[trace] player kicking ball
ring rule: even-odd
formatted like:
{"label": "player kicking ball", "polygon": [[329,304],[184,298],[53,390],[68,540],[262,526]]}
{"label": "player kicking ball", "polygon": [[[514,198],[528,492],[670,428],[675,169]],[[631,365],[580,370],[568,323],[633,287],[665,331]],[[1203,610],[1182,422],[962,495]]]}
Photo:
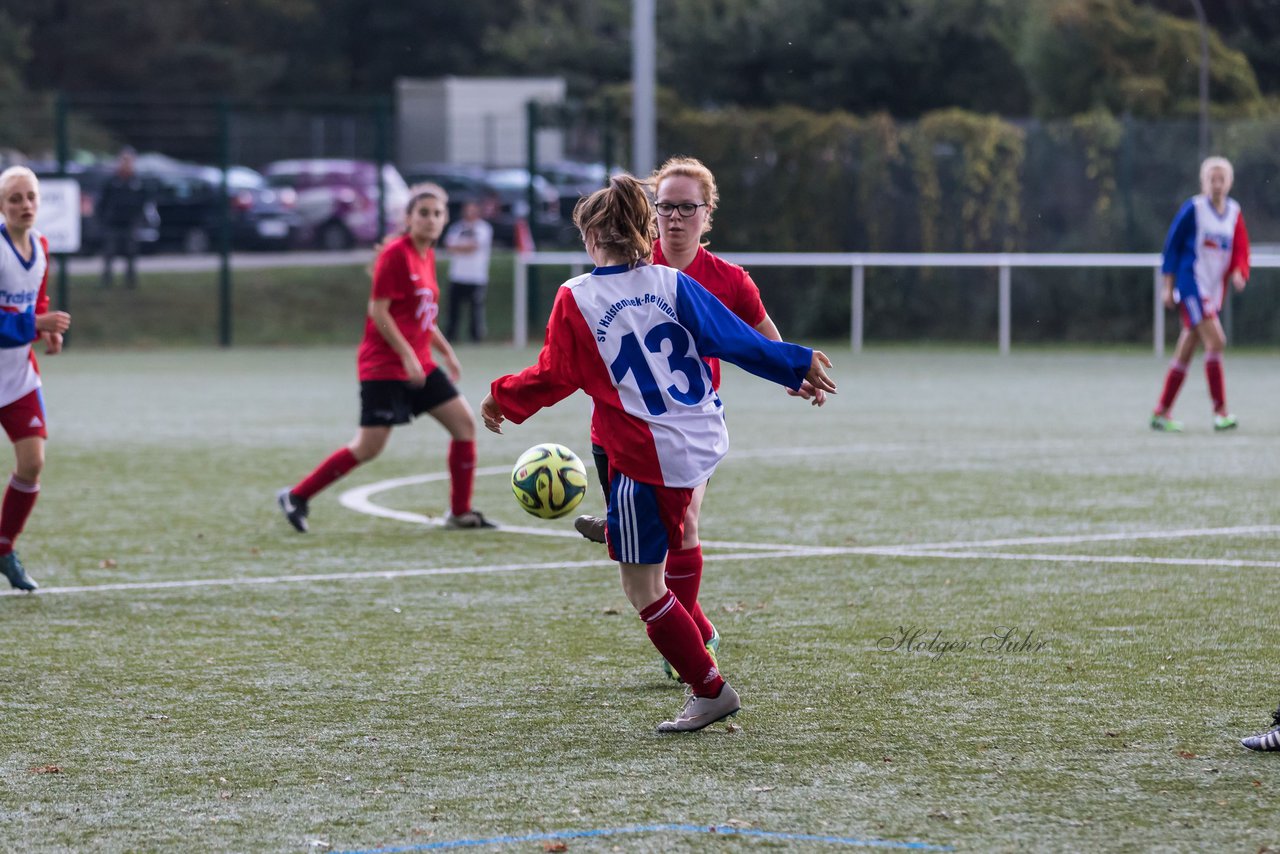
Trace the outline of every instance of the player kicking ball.
{"label": "player kicking ball", "polygon": [[737,713],[741,706],[737,692],[723,679],[693,618],[663,581],[668,552],[681,547],[685,514],[695,490],[707,481],[729,448],[723,410],[703,357],[720,357],[764,378],[797,390],[807,380],[813,388],[834,394],[837,387],[825,369],[832,364],[823,353],[790,343],[770,341],[748,326],[692,278],[674,268],[651,265],[655,211],[641,182],[622,174],[578,204],[573,218],[596,268],[566,282],[558,290],[537,364],[495,380],[480,409],[486,428],[498,434],[505,419],[518,424],[580,389],[592,397],[610,468],[610,490],[606,523],[609,552],[619,562],[623,592],[644,622],[651,641],[691,690],[679,715],[658,725],[658,732],[694,732]]}

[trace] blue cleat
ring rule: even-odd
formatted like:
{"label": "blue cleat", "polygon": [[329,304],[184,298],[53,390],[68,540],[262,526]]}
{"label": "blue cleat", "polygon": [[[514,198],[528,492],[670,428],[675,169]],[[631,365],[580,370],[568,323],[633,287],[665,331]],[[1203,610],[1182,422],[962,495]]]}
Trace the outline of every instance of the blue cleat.
{"label": "blue cleat", "polygon": [[0,556],[0,570],[8,580],[13,588],[30,592],[38,589],[38,584],[28,576],[16,553],[12,551]]}

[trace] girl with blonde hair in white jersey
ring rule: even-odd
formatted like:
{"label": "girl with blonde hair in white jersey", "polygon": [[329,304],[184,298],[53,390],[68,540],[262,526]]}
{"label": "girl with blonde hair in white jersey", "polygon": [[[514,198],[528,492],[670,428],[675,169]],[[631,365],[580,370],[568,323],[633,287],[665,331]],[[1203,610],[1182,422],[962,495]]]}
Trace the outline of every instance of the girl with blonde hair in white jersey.
{"label": "girl with blonde hair in white jersey", "polygon": [[1163,432],[1182,432],[1183,424],[1171,418],[1171,410],[1196,350],[1202,343],[1206,351],[1205,372],[1213,408],[1213,428],[1218,431],[1236,428],[1238,420],[1227,410],[1222,358],[1226,337],[1219,318],[1228,282],[1238,291],[1243,290],[1249,274],[1249,239],[1240,205],[1228,195],[1234,179],[1231,163],[1223,157],[1208,157],[1200,168],[1201,193],[1187,200],[1176,215],[1167,235],[1163,255],[1163,301],[1168,308],[1178,307],[1184,325],[1156,407],[1151,416],[1150,428]]}
{"label": "girl with blonde hair in white jersey", "polygon": [[47,431],[38,367],[31,347],[34,340],[44,341],[48,355],[60,352],[71,317],[65,312],[47,310],[48,241],[33,228],[40,203],[38,178],[26,167],[11,167],[0,174],[0,211],[4,217],[0,227],[0,255],[0,422],[14,446],[16,465],[0,504],[0,571],[14,588],[32,592],[39,586],[28,575],[14,551],[14,543],[24,527],[38,497]]}

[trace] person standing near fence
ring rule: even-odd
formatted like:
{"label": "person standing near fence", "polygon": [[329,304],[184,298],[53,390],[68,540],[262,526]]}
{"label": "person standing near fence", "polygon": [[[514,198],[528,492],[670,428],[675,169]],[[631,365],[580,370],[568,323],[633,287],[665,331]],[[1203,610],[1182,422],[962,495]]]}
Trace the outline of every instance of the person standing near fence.
{"label": "person standing near fence", "polygon": [[96,211],[103,228],[103,270],[101,284],[105,289],[113,285],[113,261],[116,256],[123,256],[125,263],[125,284],[129,289],[137,286],[136,259],[138,252],[138,232],[146,225],[149,199],[143,179],[136,172],[135,152],[129,147],[120,152],[114,172],[104,185],[98,200]]}
{"label": "person standing near fence", "polygon": [[449,276],[450,282],[446,336],[451,340],[457,340],[459,317],[463,304],[469,305],[470,314],[470,337],[473,342],[480,343],[486,335],[485,312],[485,301],[489,275],[490,257],[493,234],[491,225],[481,217],[479,203],[468,201],[462,205],[462,219],[448,228],[444,242],[450,258]]}
{"label": "person standing near fence", "polygon": [[1170,413],[1196,350],[1202,343],[1205,349],[1205,372],[1213,410],[1213,428],[1218,431],[1236,428],[1239,421],[1227,410],[1222,355],[1226,337],[1219,318],[1228,282],[1237,292],[1244,289],[1249,273],[1250,260],[1248,235],[1240,205],[1228,195],[1233,183],[1233,167],[1226,158],[1209,156],[1200,168],[1201,193],[1184,202],[1169,230],[1163,252],[1163,300],[1168,308],[1178,307],[1183,325],[1150,426],[1154,431],[1181,432],[1184,424],[1171,418]]}
{"label": "person standing near fence", "polygon": [[745,324],[691,277],[668,267],[648,264],[652,249],[653,208],[641,182],[621,174],[577,205],[573,218],[596,269],[565,282],[557,292],[537,364],[495,380],[480,409],[486,428],[498,434],[505,419],[520,423],[581,389],[593,399],[596,420],[612,465],[607,526],[609,555],[619,563],[623,592],[644,623],[650,641],[691,689],[683,709],[674,719],[658,724],[658,732],[694,732],[739,711],[739,697],[723,678],[691,615],[663,579],[669,553],[681,543],[686,509],[696,488],[705,483],[729,448],[724,411],[709,378],[703,355],[724,357],[763,378],[798,390],[804,381],[833,393],[837,388],[825,370],[832,364],[823,353],[790,343],[769,341]]}
{"label": "person standing near fence", "polygon": [[0,504],[0,571],[14,588],[33,592],[39,585],[27,574],[13,547],[32,511],[40,491],[39,479],[45,463],[44,449],[48,433],[38,368],[32,349],[32,341],[43,340],[47,354],[59,353],[72,318],[65,312],[48,310],[48,242],[34,227],[40,201],[38,178],[27,167],[11,167],[0,174],[0,206],[3,212],[0,247],[0,422],[14,446],[15,467]]}
{"label": "person standing near fence", "polygon": [[[436,184],[416,184],[406,210],[407,227],[401,237],[385,241],[376,259],[363,339],[356,358],[361,390],[361,416],[357,434],[348,445],[336,450],[300,482],[277,492],[277,504],[289,524],[300,533],[308,532],[309,499],[360,465],[372,460],[384,450],[393,426],[405,424],[424,412],[439,422],[451,436],[446,462],[450,473],[450,508],[443,519],[446,527],[464,529],[497,527],[471,506],[476,460],[476,422],[474,412],[455,386],[462,369],[449,342],[436,325],[439,291],[436,281],[434,247],[447,224],[447,193]],[[440,354],[445,368],[435,365],[433,349]]]}
{"label": "person standing near fence", "polygon": [[[653,248],[653,264],[674,267],[699,283],[739,318],[771,341],[782,340],[778,329],[764,307],[757,286],[745,269],[719,258],[706,249],[704,237],[712,228],[712,217],[720,201],[713,172],[696,158],[680,156],[667,160],[648,180],[655,194],[658,236]],[[698,602],[703,563],[698,523],[706,483],[695,488],[685,514],[682,542],[668,555],[666,583],[693,617],[711,654],[718,653],[720,637]],[[593,417],[591,442],[597,473],[608,499],[609,460],[599,439],[596,421]],[[586,538],[599,543],[605,542],[605,518],[585,515],[575,520],[575,528]],[[805,383],[799,390],[787,392],[808,399],[816,407],[825,404],[826,393]],[[708,360],[714,390],[720,386],[720,365],[717,359]],[[663,661],[663,670],[669,677],[676,678],[668,662]]]}

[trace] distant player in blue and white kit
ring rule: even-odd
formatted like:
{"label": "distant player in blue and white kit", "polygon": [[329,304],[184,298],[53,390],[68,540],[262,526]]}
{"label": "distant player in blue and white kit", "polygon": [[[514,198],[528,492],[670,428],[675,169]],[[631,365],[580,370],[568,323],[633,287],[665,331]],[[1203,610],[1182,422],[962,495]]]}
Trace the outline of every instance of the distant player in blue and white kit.
{"label": "distant player in blue and white kit", "polygon": [[837,389],[825,369],[832,363],[823,353],[785,342],[770,341],[739,318],[692,278],[674,268],[651,265],[655,212],[642,183],[623,174],[578,204],[573,217],[596,268],[563,284],[556,295],[538,364],[494,381],[480,411],[486,427],[497,434],[506,418],[517,424],[580,389],[593,398],[598,434],[608,456],[611,475],[606,531],[610,555],[620,563],[623,591],[644,622],[650,640],[692,691],[677,718],[659,724],[659,732],[695,731],[738,712],[740,698],[721,676],[691,615],[664,583],[664,570],[669,550],[681,548],[685,515],[695,489],[705,484],[729,448],[723,408],[704,357],[722,358],[762,377],[796,390],[805,382],[829,394]]}
{"label": "distant player in blue and white kit", "polygon": [[60,311],[48,312],[47,280],[48,264],[48,242],[34,227],[40,200],[38,178],[26,167],[11,167],[0,174],[0,209],[3,213],[0,238],[0,422],[14,447],[16,464],[0,505],[0,571],[14,588],[33,592],[39,586],[28,575],[14,551],[14,542],[22,531],[38,497],[47,429],[39,374],[31,343],[44,340],[47,354],[56,354],[62,350],[63,334],[70,325],[70,315]]}
{"label": "distant player in blue and white kit", "polygon": [[1228,195],[1233,182],[1233,169],[1228,159],[1212,156],[1203,162],[1200,172],[1202,192],[1185,202],[1170,226],[1163,253],[1164,302],[1168,308],[1179,307],[1183,325],[1159,401],[1149,421],[1153,430],[1180,433],[1184,426],[1169,415],[1197,347],[1202,343],[1206,349],[1205,372],[1213,406],[1215,431],[1236,428],[1238,421],[1227,409],[1222,363],[1225,335],[1219,317],[1228,281],[1238,292],[1244,288],[1249,274],[1249,243],[1243,215],[1238,203]]}

